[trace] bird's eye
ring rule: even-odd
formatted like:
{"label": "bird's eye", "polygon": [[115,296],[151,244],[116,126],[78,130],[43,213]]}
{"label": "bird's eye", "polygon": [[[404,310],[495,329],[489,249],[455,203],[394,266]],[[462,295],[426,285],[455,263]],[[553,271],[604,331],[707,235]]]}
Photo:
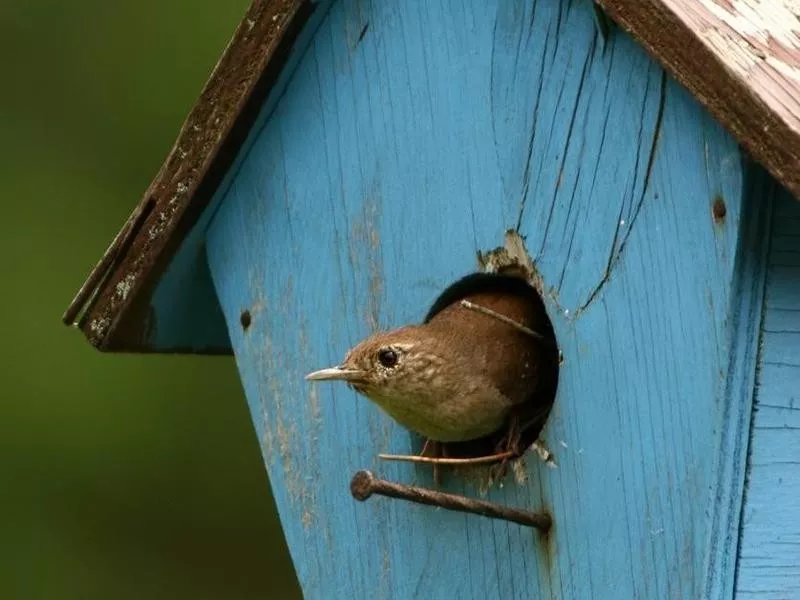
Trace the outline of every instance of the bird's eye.
{"label": "bird's eye", "polygon": [[387,368],[391,368],[395,366],[398,362],[398,358],[397,354],[394,350],[388,349],[381,349],[378,354],[378,359],[381,365]]}

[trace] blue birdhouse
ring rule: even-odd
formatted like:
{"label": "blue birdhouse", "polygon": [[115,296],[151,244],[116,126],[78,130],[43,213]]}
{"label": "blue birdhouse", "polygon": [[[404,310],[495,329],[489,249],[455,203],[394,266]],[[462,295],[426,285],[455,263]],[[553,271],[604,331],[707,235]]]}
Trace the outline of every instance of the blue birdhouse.
{"label": "blue birdhouse", "polygon": [[[593,0],[336,1],[254,0],[183,126],[162,169],[65,314],[100,351],[234,355],[301,588],[308,598],[799,598],[800,590],[800,209],[800,9],[785,2],[626,0]],[[378,454],[415,454],[418,441],[377,406],[345,386],[311,384],[304,374],[340,362],[348,349],[374,332],[421,321],[446,288],[468,274],[500,268],[498,263],[522,268],[544,303],[560,353],[557,393],[537,441],[500,477],[488,480],[481,469],[449,471],[438,488],[429,465],[384,461]],[[350,480],[362,470],[381,483],[367,502],[353,500]],[[402,499],[408,490],[434,495],[433,507]],[[440,498],[482,507],[483,516],[454,509]],[[504,518],[515,510],[541,520],[531,526]]]}

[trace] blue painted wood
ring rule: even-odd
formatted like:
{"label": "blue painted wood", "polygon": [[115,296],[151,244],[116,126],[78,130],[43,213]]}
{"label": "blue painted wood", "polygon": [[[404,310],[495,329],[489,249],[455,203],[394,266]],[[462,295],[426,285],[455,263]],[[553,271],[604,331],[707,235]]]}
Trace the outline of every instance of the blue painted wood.
{"label": "blue painted wood", "polygon": [[240,168],[243,160],[273,111],[278,100],[282,95],[300,58],[304,55],[317,29],[324,19],[331,5],[331,1],[319,1],[304,30],[296,41],[284,68],[267,100],[261,108],[258,116],[245,141],[242,145],[232,166],[226,174],[208,207],[192,230],[181,243],[180,248],[158,283],[151,299],[150,325],[145,346],[157,352],[188,352],[231,353],[231,346],[226,326],[209,273],[204,248],[206,230]]}
{"label": "blue painted wood", "polygon": [[[706,580],[731,575],[716,570],[720,557],[735,551],[738,512],[730,508],[741,482],[724,482],[719,473],[742,473],[750,403],[740,398],[734,428],[725,427],[732,388],[748,385],[747,352],[756,345],[756,330],[731,326],[753,310],[753,294],[741,292],[744,271],[755,277],[760,259],[758,245],[740,244],[742,221],[766,192],[748,187],[739,148],[727,134],[623,33],[615,33],[602,50],[597,43],[590,3],[561,1],[335,2],[239,169],[207,234],[208,258],[293,558],[306,597],[697,598],[726,586]],[[371,404],[342,386],[311,386],[301,379],[310,370],[338,362],[349,347],[373,330],[420,320],[442,287],[475,268],[475,252],[499,246],[508,227],[519,227],[546,283],[546,299],[565,358],[556,405],[542,436],[559,463],[554,470],[529,457],[527,483],[490,490],[489,498],[511,505],[552,511],[556,524],[548,541],[516,525],[380,499],[357,505],[348,495],[349,478],[362,467],[401,481],[432,484],[427,469],[378,462],[377,452],[409,452],[409,435]],[[717,195],[727,203],[725,222],[714,224],[710,206]],[[478,494],[469,482],[450,480],[447,489]],[[254,318],[244,333],[238,318],[245,307]]]}
{"label": "blue painted wood", "polygon": [[207,264],[203,259],[204,249],[202,244],[204,239],[203,220],[207,225],[210,215],[201,218],[201,226],[194,229],[182,242],[181,248],[158,283],[151,299],[151,321],[148,331],[147,345],[155,351],[162,352],[174,351],[191,352],[226,353],[231,347],[226,326],[211,279]]}
{"label": "blue painted wood", "polygon": [[752,166],[745,171],[746,199],[740,219],[744,222],[741,228],[737,253],[737,265],[731,295],[733,299],[727,319],[730,355],[720,407],[718,440],[713,464],[714,478],[711,489],[709,507],[710,524],[707,538],[706,585],[703,598],[732,598],[734,591],[735,570],[746,467],[746,456],[752,411],[759,337],[766,273],[769,221],[777,188],[763,169]]}
{"label": "blue painted wood", "polygon": [[758,376],[748,464],[748,483],[742,521],[741,538],[735,597],[769,600],[800,598],[800,204],[785,192],[776,204],[772,229]]}

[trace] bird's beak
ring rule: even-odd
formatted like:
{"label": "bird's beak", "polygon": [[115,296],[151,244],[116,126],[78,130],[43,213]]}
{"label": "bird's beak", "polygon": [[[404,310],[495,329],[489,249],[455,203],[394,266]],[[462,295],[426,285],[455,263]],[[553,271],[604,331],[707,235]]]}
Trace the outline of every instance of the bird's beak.
{"label": "bird's beak", "polygon": [[305,376],[305,380],[316,381],[338,380],[350,382],[358,381],[363,378],[364,372],[360,370],[349,369],[339,366],[335,367],[323,369],[310,373]]}

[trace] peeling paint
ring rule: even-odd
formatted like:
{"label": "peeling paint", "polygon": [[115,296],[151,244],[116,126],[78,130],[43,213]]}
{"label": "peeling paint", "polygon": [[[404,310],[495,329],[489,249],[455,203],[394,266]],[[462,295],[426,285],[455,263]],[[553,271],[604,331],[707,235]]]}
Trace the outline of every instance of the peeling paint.
{"label": "peeling paint", "polygon": [[107,330],[110,324],[110,319],[104,317],[100,317],[92,320],[90,324],[90,329],[92,333],[98,336],[103,336]]}
{"label": "peeling paint", "polygon": [[136,276],[132,273],[128,273],[123,279],[116,284],[115,289],[115,293],[118,299],[125,301],[127,298],[136,280]]}
{"label": "peeling paint", "polygon": [[[263,451],[266,460],[272,462],[279,461],[283,475],[286,493],[290,504],[300,512],[304,522],[312,523],[315,503],[313,490],[309,487],[306,475],[310,474],[304,466],[296,462],[295,449],[303,442],[295,412],[302,408],[297,406],[301,398],[299,390],[285,388],[289,383],[302,379],[295,365],[286,363],[285,354],[275,347],[271,333],[272,322],[266,300],[262,297],[252,304],[260,307],[265,317],[259,320],[258,326],[246,340],[251,346],[256,368],[259,372],[259,403],[264,424]],[[278,312],[283,314],[291,301],[286,300]],[[291,294],[291,281],[286,286]],[[283,322],[286,317],[282,315],[278,322]]]}
{"label": "peeling paint", "polygon": [[383,276],[383,262],[381,258],[381,239],[379,230],[380,212],[379,204],[375,198],[368,196],[362,208],[361,214],[351,227],[349,242],[349,258],[355,274],[366,272],[368,276],[368,294],[364,307],[359,309],[363,314],[364,321],[371,332],[377,331],[380,327],[381,301],[384,287]]}
{"label": "peeling paint", "polygon": [[761,0],[699,0],[692,4],[684,0],[669,0],[670,9],[683,17],[702,42],[724,61],[726,68],[737,77],[747,82],[765,104],[789,124],[795,131],[800,129],[800,106],[796,92],[800,79],[800,5],[794,0],[776,0],[769,2]]}

